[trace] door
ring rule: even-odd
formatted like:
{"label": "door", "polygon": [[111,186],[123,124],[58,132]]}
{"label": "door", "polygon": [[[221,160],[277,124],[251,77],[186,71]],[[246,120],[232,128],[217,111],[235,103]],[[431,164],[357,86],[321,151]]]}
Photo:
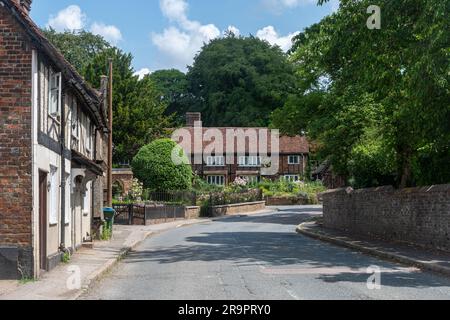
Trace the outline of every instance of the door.
{"label": "door", "polygon": [[47,270],[47,173],[39,171],[39,176],[39,252],[40,270]]}

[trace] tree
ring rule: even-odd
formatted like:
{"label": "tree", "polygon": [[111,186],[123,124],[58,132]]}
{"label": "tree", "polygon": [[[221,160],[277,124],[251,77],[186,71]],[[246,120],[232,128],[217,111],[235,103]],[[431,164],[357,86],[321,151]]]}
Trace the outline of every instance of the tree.
{"label": "tree", "polygon": [[196,57],[193,66],[188,70],[189,91],[193,99],[193,105],[189,110],[202,112],[203,120],[206,126],[268,126],[271,112],[284,105],[289,93],[295,92],[295,86],[293,69],[286,56],[279,47],[275,47],[266,42],[254,37],[245,38],[232,36],[216,39],[205,45]]}
{"label": "tree", "polygon": [[61,33],[56,32],[55,30],[50,28],[42,30],[47,39],[49,39],[52,44],[57,47],[68,61],[75,67],[78,72],[84,76],[86,67],[90,64],[97,55],[107,49],[111,48],[111,45],[99,35],[95,35],[89,32],[83,31],[78,32],[68,31]]}
{"label": "tree", "polygon": [[175,69],[169,70],[159,70],[154,72],[147,76],[153,82],[155,89],[160,95],[162,100],[167,106],[166,115],[171,115],[175,113],[178,121],[180,122],[188,110],[190,101],[190,95],[188,92],[188,81],[186,75],[180,71]]}
{"label": "tree", "polygon": [[111,48],[99,53],[86,68],[86,79],[95,86],[100,86],[101,75],[106,73],[108,69],[109,58],[113,60],[113,104],[114,120],[113,124],[114,152],[114,163],[126,163],[132,160],[141,147],[158,138],[163,137],[168,135],[168,128],[173,126],[173,117],[166,115],[167,104],[160,99],[160,94],[152,80],[148,76],[139,82],[138,76],[134,76],[134,71],[131,65],[133,59],[131,54],[127,54],[116,48]]}
{"label": "tree", "polygon": [[[144,183],[145,188],[157,191],[172,191],[189,190],[192,186],[193,173],[190,165],[188,164],[188,160],[183,150],[177,146],[175,142],[169,139],[159,139],[143,147],[134,158],[132,163],[133,173],[138,179]],[[183,159],[182,164],[176,164],[172,159],[173,151],[178,152],[179,159]]]}
{"label": "tree", "polygon": [[[369,16],[366,12],[371,2],[342,0],[339,11],[313,26],[297,37],[290,59],[295,63],[298,82],[303,91],[296,107],[288,104],[284,108],[273,115],[273,125],[284,124],[280,116],[285,111],[288,130],[306,130],[310,136],[318,141],[322,152],[333,160],[334,167],[341,173],[351,176],[362,186],[378,185],[394,179],[396,185],[402,187],[420,184],[446,183],[450,181],[449,151],[450,131],[449,51],[450,43],[448,14],[450,2],[437,0],[425,1],[410,0],[396,1],[381,1],[377,3],[381,8],[383,24],[380,30],[368,30],[366,23]],[[323,92],[324,98],[322,103],[305,105],[306,97],[315,91]],[[320,84],[326,78],[328,86],[320,88]],[[311,113],[310,120],[303,114],[304,110]],[[372,168],[369,173],[363,168]]]}
{"label": "tree", "polygon": [[139,81],[132,67],[133,56],[117,48],[112,46],[101,37],[85,31],[57,33],[55,30],[42,30],[49,39],[63,54],[66,58],[86,80],[92,87],[99,88],[102,75],[107,75],[109,68],[109,59],[113,60],[113,83],[114,87],[113,96],[113,111],[114,115],[113,130],[114,155],[113,159],[114,163],[129,163],[141,147],[160,137],[168,135],[168,128],[173,127],[173,117],[166,110],[168,101],[161,100],[161,94],[152,80],[147,78]]}

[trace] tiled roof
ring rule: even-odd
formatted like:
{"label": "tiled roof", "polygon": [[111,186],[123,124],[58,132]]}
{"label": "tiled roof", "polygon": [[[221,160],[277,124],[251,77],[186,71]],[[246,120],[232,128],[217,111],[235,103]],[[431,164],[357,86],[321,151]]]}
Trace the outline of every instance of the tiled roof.
{"label": "tiled roof", "polygon": [[68,61],[64,57],[60,51],[45,37],[41,30],[33,21],[27,13],[13,0],[1,0],[10,11],[12,14],[24,28],[36,47],[45,53],[48,57],[60,70],[69,83],[79,94],[89,108],[92,114],[98,125],[105,125],[106,123],[101,111],[99,110],[100,104],[100,99],[99,92],[90,87],[82,77]]}
{"label": "tiled roof", "polygon": [[[279,145],[279,154],[310,154],[309,143],[306,137],[300,136],[296,136],[292,137],[288,136],[280,136]],[[268,148],[268,153],[272,152],[271,134],[271,130],[267,128],[245,128],[230,127],[226,128],[203,128],[203,137],[208,131],[211,135],[215,135],[215,129],[223,138],[223,148],[225,153],[227,150],[227,131],[235,132],[237,130],[242,130],[245,132],[253,129],[256,134],[257,140],[256,144],[259,145],[259,139],[260,133],[263,137],[265,132],[267,134]],[[191,153],[194,149],[194,127],[185,127],[187,128],[182,128],[180,132],[187,131],[191,138]],[[214,139],[209,137],[207,138],[213,141],[203,141],[203,150],[214,143]],[[248,153],[253,150],[253,145],[251,148],[247,138],[245,148],[245,152]],[[235,153],[238,152],[237,140],[235,140]],[[181,138],[175,142],[182,142]],[[187,142],[186,145],[190,145]]]}

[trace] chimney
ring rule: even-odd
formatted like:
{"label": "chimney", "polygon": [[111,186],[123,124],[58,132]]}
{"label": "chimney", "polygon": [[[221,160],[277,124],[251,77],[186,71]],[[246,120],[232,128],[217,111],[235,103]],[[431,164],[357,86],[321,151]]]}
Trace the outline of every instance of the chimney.
{"label": "chimney", "polygon": [[187,113],[186,114],[186,126],[189,127],[194,127],[196,122],[201,122],[201,113],[195,112],[189,112]]}
{"label": "chimney", "polygon": [[25,13],[28,15],[31,10],[32,0],[14,0],[14,1],[19,8]]}

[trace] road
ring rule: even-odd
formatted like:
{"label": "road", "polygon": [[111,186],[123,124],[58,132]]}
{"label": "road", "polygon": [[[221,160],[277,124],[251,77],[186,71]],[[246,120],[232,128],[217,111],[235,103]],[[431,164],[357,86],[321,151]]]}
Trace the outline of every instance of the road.
{"label": "road", "polygon": [[[173,299],[188,300],[255,300],[298,300],[321,299],[330,300],[341,299],[350,300],[375,299],[450,299],[450,278],[440,276],[384,261],[347,249],[320,242],[295,233],[296,225],[322,212],[320,207],[290,207],[268,214],[245,217],[234,217],[175,229],[147,239],[106,277],[81,298],[107,300],[113,299],[128,300],[169,300]],[[381,289],[370,290],[367,285],[367,268],[371,266],[378,266],[381,270]]]}

